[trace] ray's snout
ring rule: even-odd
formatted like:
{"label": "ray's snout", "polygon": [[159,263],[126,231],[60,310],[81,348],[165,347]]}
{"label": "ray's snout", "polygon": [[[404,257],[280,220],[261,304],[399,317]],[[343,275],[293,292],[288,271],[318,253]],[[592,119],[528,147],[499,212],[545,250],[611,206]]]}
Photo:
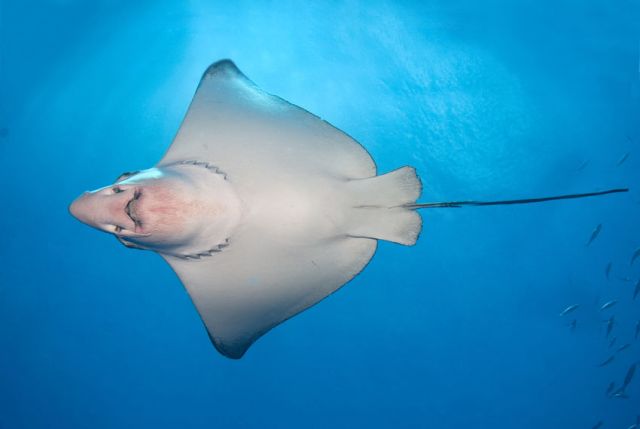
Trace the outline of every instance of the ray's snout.
{"label": "ray's snout", "polygon": [[83,223],[91,225],[90,220],[91,219],[90,212],[89,196],[89,192],[84,192],[72,202],[69,206],[69,210],[70,214]]}
{"label": "ray's snout", "polygon": [[97,229],[112,233],[124,230],[135,231],[135,225],[128,207],[135,195],[133,189],[129,188],[118,187],[116,192],[110,187],[106,187],[95,191],[85,192],[73,201],[69,207],[69,213],[82,222]]}

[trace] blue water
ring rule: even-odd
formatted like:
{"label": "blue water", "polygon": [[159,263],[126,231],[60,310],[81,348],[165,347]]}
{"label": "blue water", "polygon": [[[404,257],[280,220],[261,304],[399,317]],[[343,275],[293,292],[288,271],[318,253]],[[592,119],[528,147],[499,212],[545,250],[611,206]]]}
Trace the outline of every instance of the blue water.
{"label": "blue water", "polygon": [[[5,428],[514,428],[589,428],[604,419],[604,428],[628,428],[640,411],[640,378],[628,386],[629,399],[608,399],[604,392],[610,380],[620,384],[630,364],[640,357],[640,341],[632,341],[640,306],[630,298],[640,274],[640,261],[630,268],[630,256],[640,244],[640,69],[640,4],[636,1],[542,1],[311,2],[103,1],[56,0],[25,2],[0,0],[0,181],[2,185],[0,292],[0,427]],[[418,245],[409,248],[384,242],[365,271],[337,293],[267,334],[239,362],[223,358],[211,345],[190,300],[170,268],[156,254],[126,249],[114,239],[80,224],[67,213],[68,203],[81,192],[111,183],[121,172],[153,166],[169,146],[206,65],[229,57],[259,86],[321,116],[363,143],[384,173],[407,163],[416,167],[425,185],[422,201],[511,198],[630,186],[630,194],[530,206],[423,211],[424,229]],[[603,320],[615,313],[617,344],[609,350]],[[633,345],[603,369],[596,365],[627,341]],[[582,305],[571,317],[560,318],[557,313],[573,302]],[[608,313],[597,311],[601,304],[616,297],[621,302]],[[593,229],[601,222],[603,231],[591,246],[584,247]],[[610,280],[605,279],[605,266],[614,263]],[[574,333],[567,326],[574,315],[578,323]]]}

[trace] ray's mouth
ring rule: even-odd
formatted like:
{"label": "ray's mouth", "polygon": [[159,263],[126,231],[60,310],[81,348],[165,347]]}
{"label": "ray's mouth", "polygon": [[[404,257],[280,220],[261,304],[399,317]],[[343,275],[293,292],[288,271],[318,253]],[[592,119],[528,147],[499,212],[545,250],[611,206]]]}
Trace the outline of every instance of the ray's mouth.
{"label": "ray's mouth", "polygon": [[133,222],[135,226],[136,230],[142,227],[142,222],[139,217],[139,215],[136,211],[136,203],[140,198],[142,194],[141,190],[135,188],[134,195],[130,201],[125,206],[124,210],[127,215]]}

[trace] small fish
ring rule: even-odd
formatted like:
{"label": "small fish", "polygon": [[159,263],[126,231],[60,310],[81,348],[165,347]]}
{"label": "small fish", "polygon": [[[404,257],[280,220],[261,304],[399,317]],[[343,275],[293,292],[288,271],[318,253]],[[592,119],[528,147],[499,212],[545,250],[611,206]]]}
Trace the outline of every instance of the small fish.
{"label": "small fish", "polygon": [[612,307],[618,303],[618,300],[612,300],[607,302],[601,306],[600,311],[602,311]]}
{"label": "small fish", "polygon": [[594,429],[600,429],[603,425],[603,421],[599,421],[591,428]]}
{"label": "small fish", "polygon": [[578,308],[579,308],[579,304],[573,304],[564,309],[559,315],[562,316],[566,315],[574,311]]}
{"label": "small fish", "polygon": [[613,391],[614,391],[615,387],[615,381],[611,381],[613,382],[610,382],[605,393],[606,396],[610,396]]}
{"label": "small fish", "polygon": [[614,327],[615,323],[615,318],[613,315],[611,318],[606,321],[607,325],[606,336],[608,338],[612,331]]}
{"label": "small fish", "polygon": [[625,377],[621,390],[624,392],[632,380],[634,376],[636,369],[636,363],[633,363],[629,368],[625,376]]}
{"label": "small fish", "polygon": [[634,301],[640,292],[640,278],[636,283],[633,296],[633,299]]}
{"label": "small fish", "polygon": [[609,364],[614,361],[615,357],[615,355],[612,355],[598,365],[598,367],[603,367]]}
{"label": "small fish", "polygon": [[630,152],[627,152],[621,157],[617,163],[617,166],[621,166],[629,157],[630,156]]}
{"label": "small fish", "polygon": [[638,428],[638,424],[636,423],[633,424],[626,429],[636,429]]}
{"label": "small fish", "polygon": [[634,251],[634,252],[631,258],[630,265],[633,265],[635,262],[640,256],[640,247]]}
{"label": "small fish", "polygon": [[627,343],[623,345],[618,348],[616,352],[618,353],[623,351],[630,347],[630,345],[631,344]]}
{"label": "small fish", "polygon": [[637,340],[640,335],[640,322],[639,320],[636,324],[635,328],[635,332],[634,339],[636,339]]}
{"label": "small fish", "polygon": [[610,279],[610,275],[612,268],[612,262],[609,262],[606,267],[605,272],[605,274],[608,281]]}
{"label": "small fish", "polygon": [[574,332],[576,330],[577,324],[577,320],[575,319],[573,319],[568,326],[569,326],[571,331]]}
{"label": "small fish", "polygon": [[623,399],[627,399],[630,397],[624,392],[618,392],[613,395],[614,398]]}
{"label": "small fish", "polygon": [[602,229],[602,224],[598,224],[594,230],[593,230],[589,239],[585,246],[587,246],[591,245],[596,238],[598,237]]}
{"label": "small fish", "polygon": [[608,348],[609,348],[613,347],[617,340],[617,337],[614,337],[609,343]]}
{"label": "small fish", "polygon": [[576,172],[579,172],[585,169],[585,168],[589,163],[590,161],[588,160],[586,160],[582,162],[576,170]]}
{"label": "small fish", "polygon": [[631,282],[632,280],[632,278],[625,276],[616,276],[620,281],[627,282]]}

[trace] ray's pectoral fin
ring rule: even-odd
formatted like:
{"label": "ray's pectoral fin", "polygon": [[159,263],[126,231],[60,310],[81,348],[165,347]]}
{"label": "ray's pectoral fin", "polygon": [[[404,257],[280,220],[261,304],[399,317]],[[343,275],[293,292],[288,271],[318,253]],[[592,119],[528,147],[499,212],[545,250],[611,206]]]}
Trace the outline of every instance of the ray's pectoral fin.
{"label": "ray's pectoral fin", "polygon": [[377,241],[372,239],[344,237],[293,249],[285,243],[269,240],[255,240],[260,232],[247,228],[237,233],[227,248],[212,256],[196,260],[187,260],[163,255],[183,283],[200,315],[212,341],[219,352],[228,357],[236,359],[241,358],[251,344],[272,328],[320,301],[357,275],[374,255]]}
{"label": "ray's pectoral fin", "polygon": [[[351,137],[313,114],[278,97],[267,93],[256,86],[230,60],[223,60],[211,65],[204,74],[174,141],[158,165],[162,166],[178,161],[193,159],[209,162],[222,168],[240,189],[247,187],[253,188],[256,184],[253,178],[261,175],[272,181],[282,177],[321,171],[334,177],[363,178],[375,176],[376,170],[375,164],[365,149]],[[260,162],[245,162],[250,159]]]}

